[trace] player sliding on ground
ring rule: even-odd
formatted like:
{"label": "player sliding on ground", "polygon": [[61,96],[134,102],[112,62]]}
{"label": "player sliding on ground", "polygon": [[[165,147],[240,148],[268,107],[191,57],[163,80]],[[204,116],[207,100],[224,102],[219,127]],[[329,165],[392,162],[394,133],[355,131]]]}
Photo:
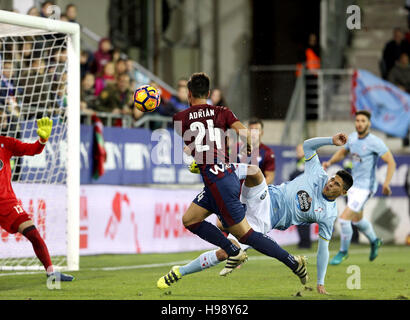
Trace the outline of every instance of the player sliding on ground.
{"label": "player sliding on ground", "polygon": [[[319,223],[319,240],[317,256],[317,292],[327,294],[324,285],[325,276],[329,257],[328,245],[332,235],[334,223],[337,217],[337,211],[335,199],[346,194],[353,183],[351,175],[344,170],[338,171],[334,177],[329,178],[320,163],[316,150],[323,145],[330,145],[343,146],[347,141],[347,137],[344,133],[327,138],[313,138],[304,142],[304,149],[306,161],[305,172],[290,182],[284,183],[278,186],[272,185],[267,186],[264,176],[259,169],[256,174],[248,174],[242,187],[241,200],[247,207],[246,216],[249,223],[253,229],[266,234],[272,229],[285,230],[293,225]],[[158,287],[164,289],[168,287],[184,276],[216,265],[227,258],[227,254],[221,249],[208,251],[202,254],[196,259],[184,266],[174,266],[168,274],[160,278],[157,283]],[[241,246],[244,250],[250,246]],[[238,167],[245,166],[239,163]]]}
{"label": "player sliding on ground", "polygon": [[227,138],[226,133],[232,133],[245,139],[248,153],[251,153],[251,142],[250,133],[234,114],[231,110],[226,107],[208,105],[207,100],[210,94],[210,79],[205,73],[194,73],[187,83],[189,108],[178,113],[173,116],[174,130],[180,135],[196,161],[205,186],[203,190],[193,201],[183,216],[182,221],[185,227],[190,231],[206,241],[224,249],[228,256],[228,265],[221,273],[228,273],[247,259],[246,253],[227,239],[217,227],[205,220],[212,212],[216,214],[224,227],[237,238],[239,242],[251,246],[256,250],[266,255],[279,260],[286,264],[303,282],[306,275],[306,265],[305,258],[291,255],[278,245],[275,241],[252,229],[245,216],[245,209],[239,198],[240,194],[240,184],[233,165],[229,163]]}
{"label": "player sliding on ground", "polygon": [[24,209],[20,205],[12,188],[10,158],[14,156],[19,157],[27,155],[33,156],[42,152],[50,136],[52,129],[52,121],[47,117],[37,120],[39,139],[34,143],[24,143],[16,139],[10,137],[0,136],[0,226],[9,233],[14,234],[18,232],[25,236],[31,243],[37,257],[43,265],[46,271],[47,277],[53,276],[61,281],[72,281],[74,277],[55,271],[54,270],[47,247],[44,241],[41,237],[33,222]]}

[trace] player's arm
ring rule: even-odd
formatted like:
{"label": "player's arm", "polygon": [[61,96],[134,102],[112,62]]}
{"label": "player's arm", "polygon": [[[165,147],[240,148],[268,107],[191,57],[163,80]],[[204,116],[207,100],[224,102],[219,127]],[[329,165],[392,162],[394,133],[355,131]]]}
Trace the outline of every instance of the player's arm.
{"label": "player's arm", "polygon": [[274,154],[271,150],[267,153],[264,167],[265,169],[263,173],[265,177],[266,182],[269,186],[269,184],[273,184],[275,176],[275,165],[276,167],[275,156]]}
{"label": "player's arm", "polygon": [[271,184],[273,184],[274,179],[275,175],[275,171],[273,171],[265,170],[263,174],[264,174],[266,182],[268,185]]}
{"label": "player's arm", "polygon": [[329,245],[329,241],[321,237],[320,236],[318,241],[317,262],[317,291],[322,294],[327,294],[327,293],[324,286],[324,281],[327,269],[328,262],[329,258],[329,251],[328,247]]}
{"label": "player's arm", "polygon": [[322,137],[309,139],[304,142],[303,146],[305,157],[306,163],[305,167],[305,171],[315,170],[320,167],[320,163],[318,159],[316,150],[321,147],[325,145],[332,145],[341,146],[347,143],[347,136],[343,133],[339,133],[331,137]]}
{"label": "player's arm", "polygon": [[387,162],[387,171],[384,183],[383,185],[382,192],[385,195],[391,195],[390,183],[396,168],[396,163],[392,154],[391,151],[388,151],[380,157],[386,164]]}
{"label": "player's arm", "polygon": [[241,141],[246,141],[247,147],[247,152],[249,156],[252,150],[251,143],[251,137],[250,132],[247,127],[243,125],[240,121],[234,121],[230,126],[231,128],[235,130],[237,134],[238,134]]}
{"label": "player's arm", "polygon": [[42,152],[46,143],[50,137],[52,129],[52,124],[53,126],[52,120],[45,116],[44,118],[37,120],[37,124],[38,128],[37,132],[39,139],[34,143],[24,143],[14,138],[10,144],[9,142],[9,148],[14,156],[22,156],[27,155],[32,156],[38,154]]}
{"label": "player's arm", "polygon": [[349,151],[345,148],[341,148],[333,155],[329,161],[323,162],[323,168],[326,169],[332,165],[333,164],[338,162],[342,160],[347,156]]}

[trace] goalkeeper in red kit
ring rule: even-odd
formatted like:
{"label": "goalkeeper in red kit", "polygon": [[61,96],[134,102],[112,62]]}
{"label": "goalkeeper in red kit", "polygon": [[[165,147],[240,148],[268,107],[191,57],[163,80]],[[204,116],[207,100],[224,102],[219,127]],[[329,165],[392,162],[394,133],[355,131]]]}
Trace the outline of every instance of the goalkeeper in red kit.
{"label": "goalkeeper in red kit", "polygon": [[33,222],[25,211],[20,205],[12,188],[11,179],[12,176],[10,162],[10,158],[14,156],[20,157],[26,155],[33,156],[42,152],[51,133],[53,124],[51,119],[45,117],[37,121],[38,130],[37,131],[39,138],[35,143],[24,143],[16,139],[10,137],[0,136],[0,226],[9,233],[14,234],[18,232],[25,236],[31,243],[37,257],[43,265],[46,271],[48,277],[52,276],[61,281],[72,281],[75,277],[54,271],[47,246],[41,237]]}

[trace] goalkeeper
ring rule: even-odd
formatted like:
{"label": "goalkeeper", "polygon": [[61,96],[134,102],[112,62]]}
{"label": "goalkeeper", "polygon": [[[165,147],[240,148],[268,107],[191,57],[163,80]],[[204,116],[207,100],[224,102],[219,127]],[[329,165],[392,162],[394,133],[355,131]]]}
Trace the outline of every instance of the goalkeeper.
{"label": "goalkeeper", "polygon": [[51,133],[53,122],[47,117],[37,120],[38,132],[39,139],[34,143],[24,143],[16,139],[10,137],[0,136],[0,226],[9,233],[14,234],[18,232],[25,236],[31,243],[37,257],[43,265],[46,271],[47,277],[52,276],[61,281],[71,281],[75,278],[70,275],[63,274],[54,270],[47,247],[44,241],[41,237],[33,222],[30,218],[17,199],[12,188],[10,158],[14,156],[20,157],[26,155],[33,156],[42,152]]}

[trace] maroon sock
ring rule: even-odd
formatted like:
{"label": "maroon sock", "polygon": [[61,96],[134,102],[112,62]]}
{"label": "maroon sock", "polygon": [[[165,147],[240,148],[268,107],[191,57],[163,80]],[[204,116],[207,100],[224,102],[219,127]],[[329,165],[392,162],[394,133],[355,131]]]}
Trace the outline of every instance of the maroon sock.
{"label": "maroon sock", "polygon": [[32,226],[27,228],[23,231],[23,235],[30,241],[33,247],[35,253],[38,259],[40,260],[44,267],[47,272],[52,272],[52,264],[48,250],[48,249],[44,241],[35,227],[36,226]]}

